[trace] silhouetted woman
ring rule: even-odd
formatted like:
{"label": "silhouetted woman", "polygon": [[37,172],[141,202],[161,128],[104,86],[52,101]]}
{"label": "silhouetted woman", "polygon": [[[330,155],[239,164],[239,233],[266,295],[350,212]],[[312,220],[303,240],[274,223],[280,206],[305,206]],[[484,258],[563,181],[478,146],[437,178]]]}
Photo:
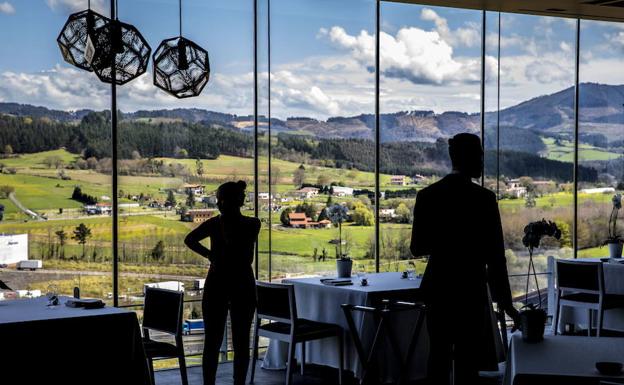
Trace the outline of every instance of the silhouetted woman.
{"label": "silhouetted woman", "polygon": [[[220,214],[204,222],[186,237],[185,242],[190,249],[210,260],[210,266],[205,284],[202,305],[205,327],[205,338],[202,367],[205,385],[214,385],[218,362],[219,349],[222,343],[228,308],[230,312],[234,353],[234,385],[241,385],[245,383],[249,360],[249,344],[250,330],[256,304],[255,279],[251,264],[254,257],[254,245],[260,229],[260,222],[257,218],[244,216],[239,210],[244,205],[246,184],[244,181],[223,183],[218,189],[217,197]],[[206,248],[199,242],[210,237],[210,248]]]}

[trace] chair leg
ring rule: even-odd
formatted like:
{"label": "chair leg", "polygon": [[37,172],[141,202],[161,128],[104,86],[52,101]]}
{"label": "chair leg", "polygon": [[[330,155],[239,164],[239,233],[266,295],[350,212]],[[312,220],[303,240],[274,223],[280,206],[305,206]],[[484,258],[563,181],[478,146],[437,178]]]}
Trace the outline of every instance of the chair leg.
{"label": "chair leg", "polygon": [[180,373],[181,375],[182,385],[188,385],[188,379],[186,363],[185,359],[184,352],[181,352],[180,356],[178,357]]}
{"label": "chair leg", "polygon": [[592,309],[588,309],[588,336],[591,336],[592,325],[593,321],[592,313]]}
{"label": "chair leg", "polygon": [[596,331],[597,337],[599,337],[601,336],[601,334],[603,326],[604,310],[602,306],[600,306],[600,307],[597,311],[597,333]]}
{"label": "chair leg", "polygon": [[343,381],[344,361],[344,337],[342,331],[338,332],[339,354],[339,364],[338,377],[339,375],[338,381],[339,379],[338,385],[342,385]]}
{"label": "chair leg", "polygon": [[559,320],[561,308],[560,303],[560,293],[558,289],[557,294],[557,296],[555,312],[554,327],[554,335],[558,335]]}
{"label": "chair leg", "polygon": [[300,373],[303,377],[304,373],[304,369],[306,360],[306,344],[307,343],[303,342],[301,344],[301,356]]}
{"label": "chair leg", "polygon": [[286,385],[290,385],[292,384],[293,374],[295,368],[294,364],[295,360],[295,354],[296,344],[293,338],[289,341],[288,358],[286,376]]}
{"label": "chair leg", "polygon": [[155,379],[153,363],[152,357],[147,359],[148,363],[148,367],[151,381],[152,385],[155,385]]}
{"label": "chair leg", "polygon": [[258,358],[259,333],[259,329],[258,328],[260,320],[256,317],[254,328],[253,345],[251,365],[250,384],[254,383],[255,372]]}

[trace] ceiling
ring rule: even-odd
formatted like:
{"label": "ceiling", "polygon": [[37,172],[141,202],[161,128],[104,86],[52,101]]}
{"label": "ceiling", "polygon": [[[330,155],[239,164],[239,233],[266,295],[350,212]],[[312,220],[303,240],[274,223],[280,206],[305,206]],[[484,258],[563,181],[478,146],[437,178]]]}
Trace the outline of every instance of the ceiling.
{"label": "ceiling", "polygon": [[395,2],[411,3],[427,5],[484,10],[541,15],[612,21],[624,21],[624,0],[391,0]]}

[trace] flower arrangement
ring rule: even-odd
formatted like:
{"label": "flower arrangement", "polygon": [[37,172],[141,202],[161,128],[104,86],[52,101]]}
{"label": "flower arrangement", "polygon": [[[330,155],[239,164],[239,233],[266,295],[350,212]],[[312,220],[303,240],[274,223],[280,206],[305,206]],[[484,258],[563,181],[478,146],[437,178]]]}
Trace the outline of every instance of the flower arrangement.
{"label": "flower arrangement", "polygon": [[338,226],[339,230],[339,249],[338,253],[337,258],[344,259],[350,259],[345,255],[343,255],[342,250],[342,223],[348,219],[348,211],[347,207],[339,204],[335,204],[330,206],[328,210],[328,216],[332,223]]}
{"label": "flower arrangement", "polygon": [[[560,240],[561,236],[561,231],[554,222],[543,219],[541,221],[531,222],[524,229],[523,245],[528,248],[529,254],[529,262],[526,285],[525,296],[525,310],[520,313],[522,333],[524,341],[531,342],[537,342],[543,340],[544,326],[546,319],[546,312],[541,308],[542,304],[542,300],[538,282],[537,275],[533,261],[533,252],[535,248],[538,248],[543,237],[550,236]],[[528,304],[529,284],[531,275],[533,275],[538,295],[538,305]]]}

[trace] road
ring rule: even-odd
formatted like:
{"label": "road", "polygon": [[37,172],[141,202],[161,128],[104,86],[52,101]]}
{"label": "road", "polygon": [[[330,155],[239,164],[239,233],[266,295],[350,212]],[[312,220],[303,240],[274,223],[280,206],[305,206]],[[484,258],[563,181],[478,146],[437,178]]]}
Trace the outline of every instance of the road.
{"label": "road", "polygon": [[45,219],[43,218],[33,211],[25,207],[17,198],[13,192],[8,194],[8,199],[26,215],[36,219],[43,220]]}
{"label": "road", "polygon": [[[13,272],[21,274],[56,275],[70,275],[93,276],[110,276],[111,272],[109,271],[94,271],[72,270],[41,269],[33,271],[22,271],[10,269],[0,269],[3,272]],[[198,277],[183,275],[173,275],[150,273],[119,272],[122,277],[142,278],[151,279],[156,279],[168,281],[176,281],[191,280],[204,277]]]}

